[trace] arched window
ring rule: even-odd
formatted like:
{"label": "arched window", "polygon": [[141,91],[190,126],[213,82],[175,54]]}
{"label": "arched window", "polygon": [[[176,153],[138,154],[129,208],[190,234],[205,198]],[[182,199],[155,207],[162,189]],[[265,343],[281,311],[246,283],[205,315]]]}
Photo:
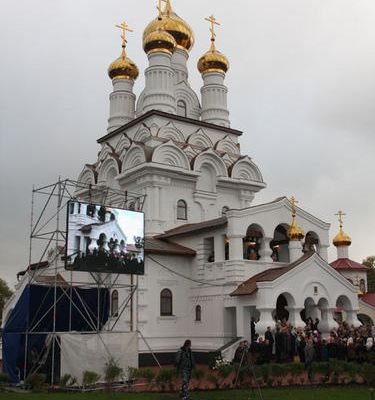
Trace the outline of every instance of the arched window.
{"label": "arched window", "polygon": [[200,323],[201,319],[201,306],[199,305],[198,304],[195,308],[195,321],[199,321]]}
{"label": "arched window", "polygon": [[366,284],[364,279],[361,279],[359,284],[359,288],[362,293],[365,293],[366,291]]}
{"label": "arched window", "polygon": [[160,315],[163,316],[172,316],[172,294],[171,290],[167,289],[163,289],[160,294]]}
{"label": "arched window", "polygon": [[183,200],[179,200],[177,203],[177,219],[180,220],[187,220],[187,203]]}
{"label": "arched window", "polygon": [[119,291],[115,290],[112,292],[111,299],[111,315],[112,317],[116,317],[118,316],[118,312],[119,300],[118,292]]}
{"label": "arched window", "polygon": [[187,108],[186,103],[182,100],[178,100],[177,103],[177,115],[185,117],[187,117]]}

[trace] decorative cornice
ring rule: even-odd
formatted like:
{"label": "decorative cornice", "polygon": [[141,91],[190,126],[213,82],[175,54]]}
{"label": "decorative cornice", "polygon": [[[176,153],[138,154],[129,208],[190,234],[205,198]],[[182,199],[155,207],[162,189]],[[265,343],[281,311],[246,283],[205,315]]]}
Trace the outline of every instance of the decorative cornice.
{"label": "decorative cornice", "polygon": [[102,143],[121,133],[123,133],[131,127],[136,125],[150,117],[155,115],[156,116],[167,118],[175,121],[184,122],[201,127],[204,127],[232,134],[237,136],[241,136],[243,132],[241,131],[202,121],[180,116],[173,114],[157,110],[151,110],[146,113],[115,130],[102,137],[97,140],[97,143]]}

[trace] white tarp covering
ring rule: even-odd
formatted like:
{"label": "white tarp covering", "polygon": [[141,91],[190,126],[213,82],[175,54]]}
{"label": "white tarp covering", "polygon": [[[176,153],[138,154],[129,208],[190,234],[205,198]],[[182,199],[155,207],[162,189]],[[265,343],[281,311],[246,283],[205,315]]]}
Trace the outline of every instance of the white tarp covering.
{"label": "white tarp covering", "polygon": [[61,376],[68,374],[76,378],[78,383],[82,384],[82,376],[84,371],[93,371],[99,374],[103,379],[105,365],[112,357],[123,370],[125,376],[127,375],[128,367],[138,368],[138,337],[136,332],[125,333],[107,332],[102,332],[99,334],[89,334],[65,333],[60,335],[61,343]]}

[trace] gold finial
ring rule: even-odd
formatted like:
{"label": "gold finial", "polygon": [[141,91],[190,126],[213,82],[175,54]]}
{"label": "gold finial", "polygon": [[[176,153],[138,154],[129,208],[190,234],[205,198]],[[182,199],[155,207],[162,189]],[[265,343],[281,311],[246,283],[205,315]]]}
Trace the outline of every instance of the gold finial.
{"label": "gold finial", "polygon": [[162,0],[158,0],[158,2],[157,9],[159,14],[158,15],[158,19],[161,20],[162,18]]}
{"label": "gold finial", "polygon": [[204,19],[209,22],[210,22],[211,26],[210,28],[211,36],[211,50],[215,50],[215,40],[216,36],[215,29],[215,25],[221,26],[219,25],[221,25],[216,19],[213,15],[212,15]]}
{"label": "gold finial", "polygon": [[125,55],[125,50],[127,42],[126,36],[126,32],[133,32],[133,31],[126,22],[125,22],[116,25],[114,26],[122,30],[122,34],[121,37],[123,41],[122,42],[122,57],[125,58],[126,54]]}
{"label": "gold finial", "polygon": [[293,195],[289,200],[291,204],[292,208],[292,215],[295,219],[296,215],[296,205],[299,203]]}
{"label": "gold finial", "polygon": [[338,220],[340,225],[341,230],[343,227],[343,216],[347,216],[346,215],[343,211],[339,210],[337,214],[334,215],[338,216]]}
{"label": "gold finial", "polygon": [[289,200],[291,204],[292,210],[292,222],[290,227],[288,231],[288,236],[290,240],[301,240],[304,236],[304,232],[298,226],[296,222],[296,205],[299,203],[293,195]]}
{"label": "gold finial", "polygon": [[[168,15],[173,11],[172,8],[170,1],[171,0],[161,0],[164,1],[166,3],[164,13]],[[160,4],[160,9],[161,7],[161,2]]]}

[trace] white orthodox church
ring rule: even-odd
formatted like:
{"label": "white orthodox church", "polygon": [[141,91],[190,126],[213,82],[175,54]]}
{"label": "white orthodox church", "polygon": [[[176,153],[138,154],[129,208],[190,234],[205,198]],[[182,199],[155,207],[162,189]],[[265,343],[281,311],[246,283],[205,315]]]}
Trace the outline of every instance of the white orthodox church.
{"label": "white orthodox church", "polygon": [[[307,317],[320,318],[320,328],[325,334],[337,326],[337,320],[342,317],[351,325],[360,326],[358,290],[367,291],[366,269],[349,260],[348,249],[351,242],[341,227],[334,241],[339,257],[331,266],[328,259],[330,225],[296,205],[296,200],[281,197],[269,203],[253,205],[256,193],[266,188],[261,172],[251,156],[240,153],[241,130],[232,129],[227,102],[228,90],[224,81],[230,65],[227,58],[217,50],[214,31],[215,19],[211,16],[211,46],[198,62],[198,69],[202,77],[201,94],[196,94],[190,86],[187,62],[195,39],[191,27],[176,14],[168,0],[165,7],[144,31],[143,44],[149,63],[145,71],[145,86],[137,100],[132,88],[140,72],[126,53],[126,24],[122,24],[123,34],[122,54],[110,66],[108,72],[113,84],[107,133],[98,140],[100,150],[97,160],[84,166],[78,180],[87,184],[104,185],[145,195],[145,275],[137,278],[138,287],[133,314],[123,313],[118,330],[138,330],[147,341],[138,341],[141,364],[147,363],[151,350],[167,360],[187,337],[191,339],[195,352],[204,353],[235,345],[240,338],[250,339],[250,320],[255,317],[257,333],[261,334],[277,320],[285,319],[295,326],[303,326]],[[111,299],[120,304],[129,292],[116,290]],[[131,278],[122,275],[123,282]]]}

